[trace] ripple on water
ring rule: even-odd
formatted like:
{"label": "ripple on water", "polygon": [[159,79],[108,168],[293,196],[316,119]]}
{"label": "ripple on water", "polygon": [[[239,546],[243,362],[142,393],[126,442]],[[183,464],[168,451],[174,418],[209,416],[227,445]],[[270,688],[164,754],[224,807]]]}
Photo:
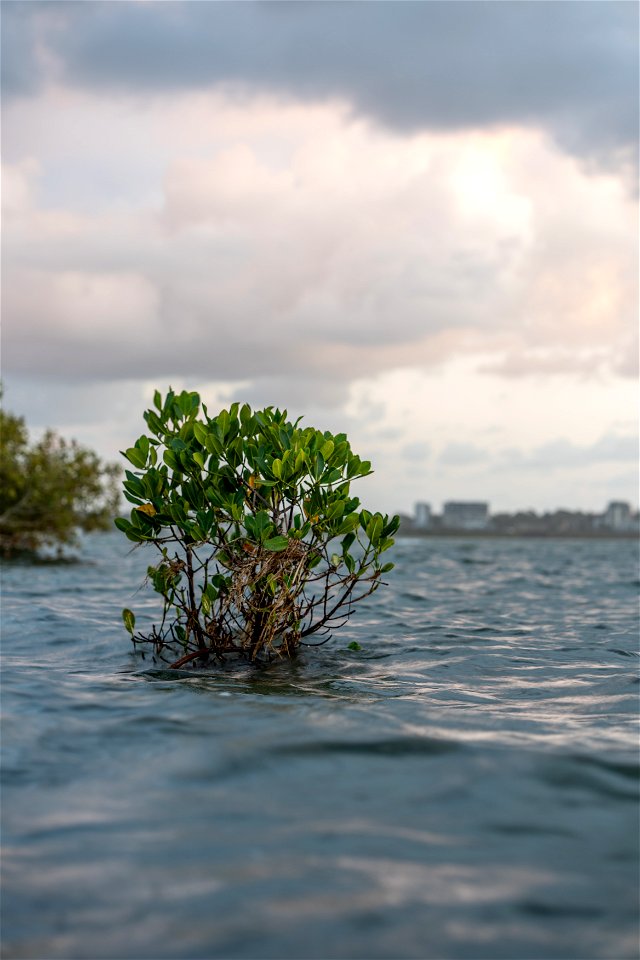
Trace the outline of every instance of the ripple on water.
{"label": "ripple on water", "polygon": [[132,654],[121,628],[120,609],[131,605],[144,623],[158,614],[151,597],[139,591],[149,557],[109,537],[87,539],[89,564],[6,569],[3,579],[4,733],[5,947],[7,957],[56,957],[396,958],[630,958],[636,956],[638,819],[637,688],[637,562],[634,542],[400,540],[389,589],[375,594],[331,643],[292,662],[259,667],[231,662],[216,670],[172,671]]}

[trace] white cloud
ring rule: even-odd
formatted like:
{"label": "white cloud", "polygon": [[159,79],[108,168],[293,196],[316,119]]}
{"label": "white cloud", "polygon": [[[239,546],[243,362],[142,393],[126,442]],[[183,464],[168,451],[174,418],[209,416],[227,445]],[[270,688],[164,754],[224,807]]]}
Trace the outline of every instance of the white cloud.
{"label": "white cloud", "polygon": [[580,469],[593,464],[608,463],[623,463],[628,460],[637,465],[639,452],[637,435],[629,434],[606,433],[593,443],[588,445],[579,445],[563,438],[550,441],[535,449],[530,456],[530,462],[533,466],[546,470],[562,469],[566,467]]}
{"label": "white cloud", "polygon": [[401,456],[407,461],[420,463],[430,458],[431,451],[430,444],[423,441],[415,441],[404,446],[401,450]]}
{"label": "white cloud", "polygon": [[[374,461],[377,473],[366,483],[378,507],[408,509],[416,499],[485,498],[509,507],[579,502],[599,509],[624,450],[614,444],[608,459],[586,460],[580,490],[576,490],[575,457],[604,437],[631,435],[611,425],[634,417],[635,390],[621,375],[632,371],[637,299],[636,212],[619,179],[602,172],[589,175],[538,131],[514,127],[462,133],[389,133],[352,117],[337,102],[303,106],[262,97],[237,103],[218,95],[178,95],[165,102],[105,101],[59,89],[8,111],[4,129],[12,147],[4,178],[4,377],[36,424],[46,421],[95,445],[109,458],[143,429],[141,414],[155,386],[198,387],[213,406],[246,397],[255,404],[275,403],[325,429],[346,429],[357,451]],[[557,470],[542,477],[533,454],[556,440]],[[91,422],[73,415],[73,397],[95,411]],[[628,472],[610,494],[633,499]],[[128,135],[133,134],[131,185],[126,185]],[[98,381],[104,406],[86,401]],[[19,387],[20,378],[41,388],[31,396]],[[64,187],[53,176],[66,156]],[[76,181],[80,199],[67,204]],[[106,144],[123,153],[110,161]],[[47,403],[41,385],[58,400]]]}
{"label": "white cloud", "polygon": [[[11,370],[21,329],[39,335],[48,348],[31,356],[32,368],[45,375],[69,376],[79,364],[84,373],[107,377],[130,376],[137,362],[145,372],[243,377],[308,375],[333,381],[419,362],[428,365],[461,352],[493,351],[498,369],[508,373],[542,365],[554,369],[621,368],[629,359],[636,296],[634,209],[618,180],[604,174],[588,177],[538,133],[511,129],[490,133],[398,136],[349,119],[332,104],[302,110],[259,99],[241,110],[219,98],[184,99],[184,137],[179,103],[172,101],[163,144],[160,114],[140,108],[139,126],[148,126],[150,170],[158,142],[168,157],[156,188],[160,203],[71,213],[46,196],[47,155],[8,166],[10,214],[4,240],[7,269],[6,363]],[[99,348],[94,358],[74,349],[79,317],[88,311]],[[58,148],[85,117],[92,104],[86,97],[73,100],[58,136]],[[112,142],[121,143],[133,120],[107,114]],[[80,168],[86,160],[83,145],[73,141],[72,164]],[[129,331],[127,354],[114,346],[122,327]],[[195,124],[216,134],[189,140]]]}
{"label": "white cloud", "polygon": [[486,460],[487,455],[486,450],[473,443],[465,442],[454,442],[446,445],[442,451],[439,458],[439,462],[444,465],[453,467],[460,466],[467,466],[471,464],[476,464]]}

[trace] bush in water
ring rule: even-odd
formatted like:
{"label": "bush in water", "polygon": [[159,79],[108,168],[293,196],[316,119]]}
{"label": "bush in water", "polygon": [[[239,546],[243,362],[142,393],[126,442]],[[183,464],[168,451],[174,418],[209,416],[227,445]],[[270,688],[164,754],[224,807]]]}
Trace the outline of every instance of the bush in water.
{"label": "bush in water", "polygon": [[156,656],[171,659],[173,668],[194,661],[224,660],[226,654],[240,654],[252,661],[277,656],[291,657],[307,637],[328,638],[331,629],[347,621],[355,604],[376,590],[393,563],[380,563],[381,554],[391,546],[400,520],[361,509],[358,498],[351,496],[350,482],[371,473],[371,465],[354,454],[344,434],[334,435],[288,421],[287,412],[269,407],[257,412],[235,403],[212,418],[196,392],[169,392],[164,399],[156,390],[153,407],[144,414],[149,432],[123,453],[135,470],[126,470],[125,496],[133,505],[129,519],[117,518],[116,524],[132,542],[153,544],[159,554],[157,564],[148,568],[149,580],[163,599],[163,620],[146,635],[135,631],[135,614],[125,608],[122,618],[135,644],[149,644]]}

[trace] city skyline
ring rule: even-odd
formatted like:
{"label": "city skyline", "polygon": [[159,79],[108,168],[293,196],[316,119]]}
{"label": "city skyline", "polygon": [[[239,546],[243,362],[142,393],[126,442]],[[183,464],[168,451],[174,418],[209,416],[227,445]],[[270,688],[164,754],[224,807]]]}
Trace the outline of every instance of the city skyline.
{"label": "city skyline", "polygon": [[598,536],[611,534],[636,537],[640,535],[640,512],[627,501],[610,501],[603,511],[596,513],[560,508],[542,513],[530,510],[517,510],[513,512],[492,511],[488,501],[444,501],[440,515],[435,513],[428,502],[416,501],[412,517],[402,514],[402,532],[407,533],[436,533],[440,532],[491,533],[518,535],[591,535]]}

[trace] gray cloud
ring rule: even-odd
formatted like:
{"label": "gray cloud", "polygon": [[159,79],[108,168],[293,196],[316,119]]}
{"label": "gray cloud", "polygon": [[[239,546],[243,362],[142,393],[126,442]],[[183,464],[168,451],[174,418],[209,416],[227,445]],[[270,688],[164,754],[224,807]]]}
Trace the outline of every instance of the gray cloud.
{"label": "gray cloud", "polygon": [[637,436],[610,433],[603,436],[593,444],[586,446],[577,445],[565,439],[561,439],[544,444],[535,450],[530,459],[531,464],[542,469],[556,469],[564,467],[584,467],[599,463],[619,461],[638,461],[638,440]]}
{"label": "gray cloud", "polygon": [[472,443],[462,442],[454,442],[447,445],[442,452],[439,458],[439,462],[447,466],[467,466],[488,460],[487,459],[487,451]]}
{"label": "gray cloud", "polygon": [[515,123],[546,127],[562,147],[594,164],[625,165],[637,149],[638,6],[630,2],[486,2],[362,3],[358,2],[250,3],[27,3],[3,2],[3,94],[8,97],[31,92],[48,76],[82,87],[141,95],[224,85],[238,94],[267,90],[289,97],[308,99],[342,98],[360,112],[398,130],[454,129]]}
{"label": "gray cloud", "polygon": [[331,379],[324,377],[297,377],[293,375],[286,378],[280,377],[258,377],[229,391],[229,401],[247,402],[255,408],[269,405],[284,408],[289,408],[293,411],[303,409],[311,412],[311,416],[316,415],[320,408],[324,411],[343,407],[347,400],[349,383],[346,379]]}
{"label": "gray cloud", "polygon": [[36,6],[18,2],[10,2],[3,5],[2,14],[1,49],[2,57],[1,80],[3,97],[32,94],[38,91],[45,78],[37,57],[37,28],[34,16]]}
{"label": "gray cloud", "polygon": [[419,441],[407,444],[401,449],[401,456],[406,460],[418,463],[425,461],[430,457],[431,449],[430,444],[426,442]]}
{"label": "gray cloud", "polygon": [[[536,134],[524,134],[500,162],[505,181],[491,187],[492,153],[488,153],[487,195],[480,194],[472,175],[469,215],[464,215],[450,171],[462,158],[447,141],[430,145],[429,163],[413,145],[334,118],[332,110],[301,111],[296,150],[285,167],[273,169],[250,138],[238,145],[224,128],[223,106],[196,112],[201,125],[217,119],[221,144],[205,159],[189,157],[188,130],[174,117],[170,132],[185,154],[169,161],[154,204],[75,213],[42,201],[41,185],[49,157],[24,159],[3,169],[5,370],[60,379],[197,377],[222,381],[256,381],[255,391],[273,396],[278,378],[285,378],[296,393],[307,387],[327,407],[342,403],[349,382],[395,368],[429,367],[462,353],[482,353],[481,364],[502,373],[616,371],[635,328],[637,265],[630,233],[634,209],[621,190],[612,195],[610,180],[584,178]],[[72,131],[81,126],[94,101],[59,124],[59,151],[75,149]],[[104,124],[103,137],[122,138],[133,124],[127,116],[124,126]],[[92,168],[93,155],[78,147],[73,169]],[[459,169],[475,172],[478,154],[472,151]],[[267,110],[269,132],[279,130],[279,112]],[[557,202],[547,203],[549,182],[559,182]],[[46,106],[35,108],[30,127],[37,130]],[[155,154],[154,126],[145,126]],[[322,162],[337,151],[340,164]],[[23,119],[27,108],[8,111]]]}
{"label": "gray cloud", "polygon": [[637,465],[639,453],[638,436],[632,433],[621,433],[612,431],[604,434],[595,442],[585,445],[577,444],[565,438],[558,438],[538,446],[529,453],[515,448],[504,449],[498,453],[497,462],[502,470],[520,470],[524,468],[543,472],[589,468],[602,464],[633,462]]}

